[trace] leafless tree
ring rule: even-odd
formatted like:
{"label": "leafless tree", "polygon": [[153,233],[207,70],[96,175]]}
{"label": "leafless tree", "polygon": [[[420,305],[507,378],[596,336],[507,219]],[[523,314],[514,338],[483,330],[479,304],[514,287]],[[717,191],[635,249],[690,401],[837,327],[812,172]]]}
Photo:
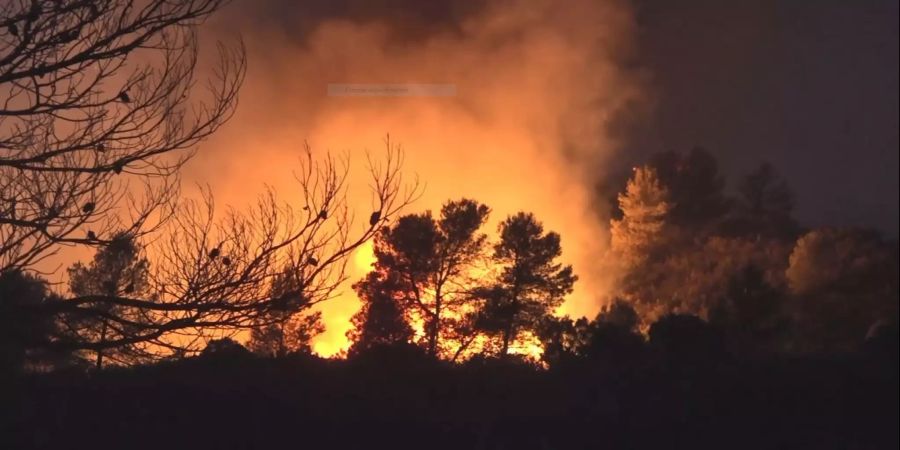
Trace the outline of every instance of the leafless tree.
{"label": "leafless tree", "polygon": [[138,236],[154,229],[155,218],[167,218],[178,188],[177,170],[193,153],[196,144],[217,130],[232,115],[245,71],[244,49],[218,45],[218,61],[203,90],[193,89],[197,81],[198,59],[197,27],[228,0],[13,0],[0,4],[0,270],[31,268],[66,245],[105,245],[115,230]]}
{"label": "leafless tree", "polygon": [[[229,209],[220,219],[216,217],[212,195],[206,189],[200,201],[184,201],[159,234],[160,238],[150,246],[152,298],[133,298],[127,295],[87,295],[70,298],[46,306],[61,318],[95,316],[109,324],[107,334],[102,341],[79,335],[58,336],[46,345],[71,349],[97,350],[148,342],[158,349],[181,353],[198,351],[211,337],[264,325],[281,311],[302,311],[334,297],[346,278],[346,266],[351,252],[371,238],[419,194],[418,181],[406,182],[401,175],[402,153],[388,141],[388,150],[383,160],[368,158],[368,171],[371,176],[372,206],[363,224],[357,224],[348,203],[349,158],[328,157],[320,161],[315,160],[307,146],[297,178],[300,189],[299,206],[292,206],[279,200],[271,189],[247,212]],[[272,297],[272,284],[287,272],[292,274],[296,288]],[[110,313],[124,308],[143,311],[140,320]]]}

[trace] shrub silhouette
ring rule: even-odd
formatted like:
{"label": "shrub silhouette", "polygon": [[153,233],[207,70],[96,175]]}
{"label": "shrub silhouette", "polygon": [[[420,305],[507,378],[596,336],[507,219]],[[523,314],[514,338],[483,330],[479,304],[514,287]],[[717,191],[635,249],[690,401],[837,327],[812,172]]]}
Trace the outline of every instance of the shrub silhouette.
{"label": "shrub silhouette", "polygon": [[699,363],[712,361],[723,357],[725,353],[724,341],[720,332],[715,328],[697,316],[680,314],[669,314],[664,316],[651,326],[649,332],[649,341],[650,347],[668,361],[676,363]]}

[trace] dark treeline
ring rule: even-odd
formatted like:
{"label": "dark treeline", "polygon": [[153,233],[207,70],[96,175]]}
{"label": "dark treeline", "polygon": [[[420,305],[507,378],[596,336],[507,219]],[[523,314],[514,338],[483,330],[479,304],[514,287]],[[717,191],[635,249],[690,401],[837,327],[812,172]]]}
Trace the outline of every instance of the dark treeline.
{"label": "dark treeline", "polygon": [[4,422],[7,448],[267,448],[287,446],[304,448],[569,449],[608,448],[827,448],[895,448],[897,444],[897,340],[872,344],[862,353],[837,357],[772,357],[744,360],[730,358],[689,320],[673,320],[644,339],[624,339],[607,330],[586,357],[546,370],[517,359],[472,359],[459,365],[434,359],[418,346],[379,346],[348,360],[326,360],[300,353],[277,358],[259,358],[236,344],[216,344],[203,356],[129,369],[109,369],[94,375],[56,372],[18,381],[10,404],[16,409]]}
{"label": "dark treeline", "polygon": [[615,197],[609,252],[597,256],[596,263],[617,276],[616,288],[597,299],[605,305],[597,317],[574,319],[552,314],[577,280],[571,267],[560,264],[560,236],[544,229],[534,216],[520,212],[501,221],[495,240],[483,231],[490,212],[487,206],[468,199],[447,202],[435,218],[430,212],[403,216],[376,236],[374,270],[355,286],[364,306],[353,321],[351,356],[374,344],[415,343],[434,357],[455,361],[474,356],[503,357],[516,345],[520,351],[530,342],[539,342],[545,365],[584,355],[592,339],[614,333],[634,334],[634,341],[672,326],[696,328],[695,332],[719,335],[723,351],[746,358],[763,355],[853,352],[883,333],[896,333],[898,308],[898,254],[896,241],[886,241],[876,231],[856,228],[805,229],[792,218],[793,198],[787,184],[768,163],[751,170],[729,191],[712,155],[699,148],[687,153],[667,152],[654,155],[646,165],[635,168]]}
{"label": "dark treeline", "polygon": [[621,267],[619,295],[633,304],[645,322],[674,312],[699,316],[724,332],[731,348],[740,352],[828,352],[852,350],[883,326],[896,326],[898,307],[898,242],[885,240],[877,231],[858,228],[803,228],[791,215],[794,203],[788,184],[769,163],[748,171],[729,191],[713,157],[699,147],[686,154],[666,152],[655,155],[646,166],[636,167],[625,188],[617,195],[616,216],[611,222],[612,250]]}
{"label": "dark treeline", "polygon": [[[791,219],[789,190],[766,164],[748,175],[735,196],[726,195],[723,182],[710,183],[691,170],[692,161],[715,162],[697,149],[686,156],[670,153],[656,159],[674,158],[687,181],[706,186],[687,196],[722,206],[716,214],[679,212],[706,209],[676,208],[678,180],[663,178],[664,166],[636,167],[616,201],[620,212],[612,220],[610,256],[621,273],[621,287],[594,318],[573,319],[552,314],[577,280],[571,267],[559,263],[561,238],[525,212],[502,219],[495,237],[484,231],[491,210],[474,200],[448,201],[437,216],[429,212],[402,215],[376,231],[374,270],[353,285],[363,303],[348,334],[353,344],[341,360],[312,356],[309,342],[324,326],[319,315],[294,302],[299,280],[288,268],[273,279],[268,293],[278,307],[267,311],[268,320],[253,326],[246,346],[230,338],[209,340],[199,356],[177,355],[160,360],[129,346],[66,355],[51,372],[15,378],[7,433],[16,448],[49,448],[73,442],[92,442],[92,448],[148,448],[166,445],[206,448],[263,448],[281,445],[342,448],[894,448],[897,444],[897,320],[896,247],[871,231],[848,229],[803,229]],[[141,292],[149,263],[128,238],[101,248],[92,262],[70,267],[70,289],[75,295],[113,274],[122,290]],[[47,295],[38,279],[3,280],[6,296]],[[59,325],[26,326],[27,333],[40,333]],[[86,363],[101,368],[101,357],[109,360],[104,371],[85,370]],[[81,330],[103,334],[102,323]],[[526,352],[529,346],[540,349],[540,357]]]}

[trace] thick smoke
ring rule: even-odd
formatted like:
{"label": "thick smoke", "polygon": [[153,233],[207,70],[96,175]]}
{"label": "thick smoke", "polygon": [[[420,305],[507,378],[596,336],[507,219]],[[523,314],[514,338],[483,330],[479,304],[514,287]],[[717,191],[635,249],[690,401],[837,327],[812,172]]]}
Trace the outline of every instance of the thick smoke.
{"label": "thick smoke", "polygon": [[[428,184],[424,195],[413,208],[437,210],[447,198],[471,197],[491,206],[493,223],[518,210],[533,211],[549,229],[562,234],[565,258],[582,278],[563,312],[575,315],[595,314],[607,290],[608,279],[598,265],[607,241],[606,220],[594,209],[593,188],[604,174],[604,166],[618,146],[608,131],[612,118],[624,107],[640,101],[637,78],[624,67],[633,31],[632,13],[623,1],[575,1],[513,0],[488,4],[413,2],[342,2],[341,8],[316,2],[300,7],[291,2],[237,2],[209,28],[220,38],[241,34],[249,50],[249,71],[238,111],[230,124],[207,143],[187,169],[186,179],[211,184],[219,202],[240,206],[268,183],[288,198],[295,187],[291,173],[304,140],[317,152],[347,150],[360,170],[363,150],[380,150],[387,132],[406,149],[406,171],[416,173]],[[456,85],[456,97],[328,97],[326,91],[329,83],[439,83]],[[349,317],[359,305],[348,285],[346,294],[324,308],[329,330],[316,346],[327,354],[343,345]],[[354,180],[352,205],[365,211],[370,202],[359,170]]]}

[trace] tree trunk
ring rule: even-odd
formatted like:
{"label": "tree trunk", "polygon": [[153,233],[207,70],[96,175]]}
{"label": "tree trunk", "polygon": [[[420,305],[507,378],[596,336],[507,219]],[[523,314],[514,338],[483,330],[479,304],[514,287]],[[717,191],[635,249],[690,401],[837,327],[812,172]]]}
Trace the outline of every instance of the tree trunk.
{"label": "tree trunk", "polygon": [[455,353],[451,361],[456,362],[461,355],[469,346],[473,342],[477,336],[477,333],[472,333],[470,337],[461,344]]}
{"label": "tree trunk", "polygon": [[432,326],[430,331],[429,329],[429,336],[428,351],[431,356],[437,356],[437,348],[440,326],[440,302],[438,299],[436,306],[435,314],[432,319]]}
{"label": "tree trunk", "polygon": [[515,323],[518,311],[518,303],[517,299],[519,294],[518,282],[515,283],[513,293],[513,298],[510,305],[511,310],[508,318],[507,319],[508,321],[504,329],[503,336],[503,344],[501,353],[501,357],[505,358],[508,354],[511,339],[515,331]]}
{"label": "tree trunk", "polygon": [[[98,370],[102,369],[103,356],[103,352],[102,348],[97,350],[96,367]],[[100,342],[101,344],[105,343],[105,339],[107,330],[107,322],[104,320],[101,327]]]}
{"label": "tree trunk", "polygon": [[278,346],[276,350],[276,357],[283,357],[287,353],[286,349],[285,338],[285,329],[286,319],[282,318],[279,323]]}
{"label": "tree trunk", "polygon": [[508,354],[509,347],[511,339],[513,328],[511,323],[510,325],[506,327],[503,333],[503,343],[501,353],[501,357],[505,358]]}

